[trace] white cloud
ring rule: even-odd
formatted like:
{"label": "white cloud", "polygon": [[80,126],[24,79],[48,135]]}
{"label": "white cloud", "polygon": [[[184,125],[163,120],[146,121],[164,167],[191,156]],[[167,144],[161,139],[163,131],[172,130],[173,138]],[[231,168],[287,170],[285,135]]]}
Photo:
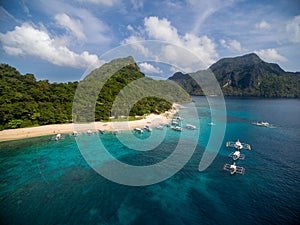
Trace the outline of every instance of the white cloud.
{"label": "white cloud", "polygon": [[220,42],[221,45],[226,48],[230,50],[231,50],[235,51],[240,52],[244,50],[241,45],[241,43],[236,40],[231,40],[227,41],[223,39],[221,39]]}
{"label": "white cloud", "polygon": [[256,28],[263,29],[267,30],[271,28],[271,25],[267,22],[264,20],[263,20],[260,22],[255,24]]}
{"label": "white cloud", "polygon": [[153,61],[166,63],[178,68],[186,72],[193,72],[201,69],[205,69],[213,63],[218,56],[216,51],[214,42],[206,36],[201,36],[199,37],[190,33],[185,33],[184,35],[180,35],[175,27],[171,25],[170,21],[165,18],[161,19],[157,17],[146,17],[144,20],[144,26],[135,30],[131,25],[126,28],[131,31],[132,35],[121,42],[121,44],[130,44],[131,48],[135,50],[134,54],[139,55],[138,57],[141,57],[140,61]]}
{"label": "white cloud", "polygon": [[131,0],[131,4],[133,5],[133,9],[138,10],[143,8],[144,4],[142,0]]}
{"label": "white cloud", "polygon": [[127,27],[126,27],[128,31],[134,31],[134,29],[131,25],[127,25]]}
{"label": "white cloud", "polygon": [[161,19],[161,20],[157,17],[149,17],[144,19],[144,23],[145,29],[148,34],[150,38],[155,38],[153,39],[161,40],[173,43],[174,44],[180,44],[180,39],[176,28],[171,25],[170,21],[169,21],[165,18]]}
{"label": "white cloud", "polygon": [[152,54],[150,50],[146,47],[144,46],[142,42],[146,40],[141,37],[140,37],[133,35],[128,38],[124,39],[121,43],[123,45],[131,45],[133,49],[134,49],[139,52],[144,56],[146,57],[150,57]]}
{"label": "white cloud", "polygon": [[140,66],[142,71],[146,73],[153,73],[160,74],[164,72],[159,68],[154,66],[153,65],[146,62],[142,62],[144,63],[140,63],[139,66]]}
{"label": "white cloud", "polygon": [[286,25],[286,30],[288,34],[289,39],[293,42],[296,43],[300,43],[300,15],[297,16],[292,19],[294,20],[288,21],[288,23]]}
{"label": "white cloud", "polygon": [[59,45],[60,42],[55,40],[55,38],[51,38],[47,31],[40,30],[27,23],[25,23],[20,26],[16,26],[14,30],[9,32],[5,34],[0,33],[0,40],[2,43],[4,51],[8,54],[18,56],[26,55],[29,56],[34,56],[50,62],[56,65],[62,66],[66,66],[78,68],[85,68],[91,65],[101,65],[103,62],[100,61],[97,55],[91,54],[85,50],[80,54],[74,52],[67,48],[67,46]]}
{"label": "white cloud", "polygon": [[117,0],[77,0],[77,2],[84,3],[89,3],[97,5],[113,6],[114,5],[120,1]]}
{"label": "white cloud", "polygon": [[[106,46],[110,44],[112,40],[112,33],[110,27],[106,23],[102,21],[99,15],[102,13],[101,9],[104,8],[103,10],[108,10],[102,6],[88,5],[83,7],[78,4],[69,4],[65,1],[53,0],[51,1],[39,1],[38,10],[51,17],[55,21],[55,25],[62,27],[69,31],[64,33],[59,33],[59,37],[60,36],[64,35],[71,40],[72,47],[79,48],[85,44],[94,45],[92,44],[97,44],[96,49],[99,45]],[[89,9],[92,8],[99,7],[99,12],[93,13],[94,11]],[[47,22],[47,27],[51,29],[54,23],[51,22]],[[65,20],[62,22],[56,21],[61,17]],[[76,37],[78,41],[74,42],[74,37]],[[53,18],[56,14],[56,18]],[[84,34],[84,38],[82,38]]]}
{"label": "white cloud", "polygon": [[[215,49],[215,45],[212,40],[210,40],[207,36],[203,36],[199,37],[193,34],[187,33],[182,36],[178,32],[176,28],[172,26],[170,22],[166,18],[160,19],[157,17],[149,17],[144,19],[144,23],[145,31],[150,39],[154,39],[168,42],[171,44],[176,45],[181,47],[187,49],[197,56],[203,63],[203,65],[198,65],[203,68],[213,63],[218,55]],[[175,48],[171,49],[171,45],[170,45],[165,53],[171,58],[174,57],[175,62],[184,61],[188,64],[188,59],[192,57],[186,58],[186,55],[182,55],[176,51],[180,48]]]}
{"label": "white cloud", "polygon": [[80,20],[71,19],[67,14],[63,13],[61,14],[57,14],[55,17],[56,22],[61,26],[69,31],[79,39],[85,39],[86,37],[84,33],[82,24],[81,24]]}
{"label": "white cloud", "polygon": [[283,56],[278,53],[276,49],[263,49],[261,50],[255,51],[256,54],[264,60],[268,62],[284,62],[288,60]]}

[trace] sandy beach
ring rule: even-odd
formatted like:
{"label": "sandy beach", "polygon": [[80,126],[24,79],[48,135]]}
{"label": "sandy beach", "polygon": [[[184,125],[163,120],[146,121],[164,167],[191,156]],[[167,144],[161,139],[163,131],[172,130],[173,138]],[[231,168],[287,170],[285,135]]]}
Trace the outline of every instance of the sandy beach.
{"label": "sandy beach", "polygon": [[173,115],[178,111],[179,105],[174,104],[171,110],[159,115],[153,114],[148,115],[143,119],[133,121],[113,122],[97,122],[86,124],[72,124],[74,123],[66,124],[61,124],[47,125],[35,127],[26,128],[10,129],[0,131],[0,142],[4,141],[20,139],[36,137],[49,135],[73,133],[73,131],[81,132],[85,132],[89,130],[96,132],[100,129],[107,131],[111,131],[118,130],[120,131],[125,130],[131,130],[135,128],[142,128],[148,125],[152,127],[157,126],[162,123],[169,123]]}

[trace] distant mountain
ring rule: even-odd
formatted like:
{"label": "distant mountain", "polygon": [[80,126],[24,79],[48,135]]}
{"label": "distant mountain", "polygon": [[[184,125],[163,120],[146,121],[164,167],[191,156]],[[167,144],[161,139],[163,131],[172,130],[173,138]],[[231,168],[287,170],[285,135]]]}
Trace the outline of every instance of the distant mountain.
{"label": "distant mountain", "polygon": [[188,74],[184,74],[180,72],[175,73],[169,80],[173,80],[185,89],[190,95],[203,95],[203,91],[195,81],[201,79],[200,83],[204,81],[207,73],[213,73],[215,76],[221,88],[224,95],[229,96],[248,96],[271,97],[293,97],[300,98],[300,72],[293,73],[284,71],[278,64],[264,62],[255,53],[245,55],[232,58],[226,58],[222,59],[210,66],[208,70],[199,71],[195,73]]}

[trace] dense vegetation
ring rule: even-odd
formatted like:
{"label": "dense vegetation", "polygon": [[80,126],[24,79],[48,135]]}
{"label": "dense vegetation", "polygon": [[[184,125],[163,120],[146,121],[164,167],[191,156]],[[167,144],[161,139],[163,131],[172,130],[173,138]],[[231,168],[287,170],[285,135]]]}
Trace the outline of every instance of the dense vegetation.
{"label": "dense vegetation", "polygon": [[[95,82],[88,82],[94,75],[102,71],[112,70],[112,64],[107,64],[100,68],[95,70],[82,81],[78,82],[60,83],[51,83],[47,80],[37,81],[33,74],[28,74],[22,75],[14,68],[5,64],[0,64],[0,130],[11,128],[27,127],[32,126],[51,124],[67,123],[72,121],[72,108],[75,94],[78,87],[85,88],[92,94],[96,95],[96,101],[90,102],[85,97],[77,99],[81,110],[86,110],[88,115],[91,109],[95,110],[92,115],[92,121],[107,120],[111,114],[112,105],[116,97],[123,88],[130,83],[141,78],[145,78],[145,75],[141,73],[137,65],[133,61],[131,63],[119,70],[109,79],[103,84],[101,79],[106,77],[104,75],[99,79],[99,83]],[[171,108],[171,100],[175,100],[176,95],[169,101],[154,96],[150,96],[146,98],[142,98],[134,104],[129,114],[132,116],[138,115],[142,115],[150,113],[161,113]],[[90,86],[91,85],[99,85],[100,83],[103,85],[101,91]],[[155,85],[160,82],[149,79]],[[187,95],[185,95],[185,100],[187,100]],[[87,86],[83,85],[86,81]],[[139,89],[142,91],[143,87]],[[92,105],[90,108],[88,104]]]}
{"label": "dense vegetation", "polygon": [[227,96],[244,96],[267,97],[287,97],[300,98],[300,72],[296,73],[286,72],[280,68],[277,64],[269,63],[262,61],[257,55],[252,53],[241,57],[229,58],[222,59],[214,64],[206,71],[201,71],[189,75],[180,73],[176,73],[169,79],[175,81],[185,89],[190,95],[203,95],[203,92],[194,79],[198,77],[204,77],[203,74],[209,71],[214,74],[222,89],[223,94]]}
{"label": "dense vegetation", "polygon": [[59,123],[65,123],[71,121],[72,117],[72,102],[77,84],[77,82],[63,84],[55,83],[51,84],[48,80],[38,81],[37,82],[33,74],[29,74],[21,75],[16,69],[5,64],[0,64],[0,71],[0,129],[11,128],[25,127],[37,125],[41,125]]}

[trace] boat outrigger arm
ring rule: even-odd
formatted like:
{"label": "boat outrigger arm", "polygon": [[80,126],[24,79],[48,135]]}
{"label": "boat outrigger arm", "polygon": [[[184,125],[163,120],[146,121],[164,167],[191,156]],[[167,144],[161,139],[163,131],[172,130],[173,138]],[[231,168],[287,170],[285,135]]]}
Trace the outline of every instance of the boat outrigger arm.
{"label": "boat outrigger arm", "polygon": [[[228,141],[227,143],[226,141],[226,147],[235,148],[236,148],[235,143],[235,142]],[[245,143],[241,143],[242,147],[241,149],[244,149],[251,150],[251,146],[249,144]]]}
{"label": "boat outrigger arm", "polygon": [[233,174],[235,173],[244,175],[245,171],[245,168],[240,166],[236,166],[235,164],[235,169],[236,167],[235,171],[233,171],[232,166],[231,164],[226,164],[223,166],[223,170],[228,171],[232,174]]}
{"label": "boat outrigger arm", "polygon": [[236,153],[234,152],[232,152],[227,156],[234,159],[234,160],[241,159],[239,160],[244,160],[245,159],[245,155],[243,154],[239,154],[238,156],[234,154]]}

